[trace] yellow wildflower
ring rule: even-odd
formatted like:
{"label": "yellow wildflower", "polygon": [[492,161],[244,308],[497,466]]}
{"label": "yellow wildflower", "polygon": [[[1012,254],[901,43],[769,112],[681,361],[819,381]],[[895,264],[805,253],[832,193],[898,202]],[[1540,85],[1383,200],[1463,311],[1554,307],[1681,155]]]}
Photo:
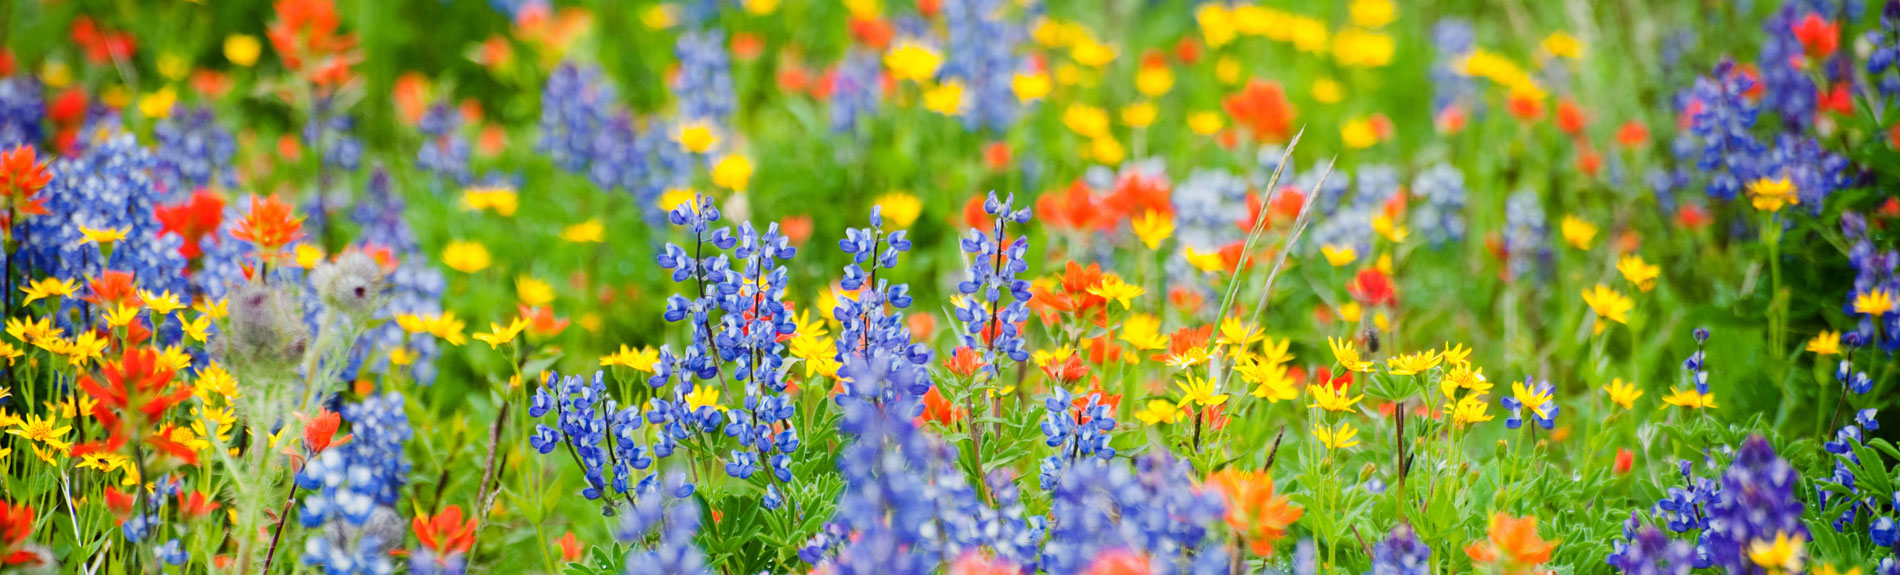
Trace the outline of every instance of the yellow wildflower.
{"label": "yellow wildflower", "polygon": [[880,196],[874,200],[874,205],[879,208],[881,216],[892,225],[899,228],[908,228],[918,219],[923,209],[923,202],[916,196],[903,191],[894,191]]}
{"label": "yellow wildflower", "polygon": [[1350,423],[1341,421],[1335,427],[1330,429],[1323,424],[1315,424],[1312,433],[1327,449],[1341,449],[1353,447],[1359,444],[1356,438],[1357,431]]}
{"label": "yellow wildflower", "polygon": [[565,227],[560,235],[560,239],[572,243],[599,243],[604,242],[604,226],[600,220],[596,218]]}
{"label": "yellow wildflower", "polygon": [[452,241],[445,247],[442,257],[443,263],[452,269],[466,273],[474,273],[489,267],[491,260],[488,250],[481,243],[469,241]]}
{"label": "yellow wildflower", "polygon": [[1642,396],[1644,392],[1631,383],[1627,383],[1616,377],[1610,384],[1602,388],[1608,394],[1611,401],[1625,409],[1633,409],[1634,401]]}
{"label": "yellow wildflower", "polygon": [[1358,351],[1350,340],[1329,337],[1328,342],[1332,352],[1340,365],[1346,370],[1369,373],[1373,372],[1375,368],[1372,362],[1362,360]]}
{"label": "yellow wildflower", "polygon": [[1149,210],[1131,222],[1131,226],[1134,232],[1143,244],[1151,250],[1158,250],[1162,242],[1171,236],[1175,228],[1172,216],[1153,210]]}
{"label": "yellow wildflower", "polygon": [[1589,250],[1592,242],[1598,232],[1598,228],[1594,225],[1573,215],[1569,215],[1562,220],[1560,226],[1562,236],[1568,244],[1580,250]]}
{"label": "yellow wildflower", "polygon": [[1822,356],[1836,355],[1840,353],[1841,335],[1839,331],[1829,331],[1823,330],[1807,343],[1806,350]]}
{"label": "yellow wildflower", "polygon": [[1655,287],[1655,282],[1660,274],[1660,267],[1646,263],[1641,256],[1632,254],[1619,258],[1616,268],[1625,280],[1637,286],[1640,291],[1647,293]]}
{"label": "yellow wildflower", "polygon": [[518,209],[519,203],[517,192],[510,188],[495,186],[478,186],[465,189],[462,196],[462,202],[464,209],[471,211],[492,211],[498,215],[505,217],[512,217]]}
{"label": "yellow wildflower", "polygon": [[737,192],[747,191],[754,169],[749,159],[742,155],[732,154],[721,158],[714,166],[711,173],[711,179],[714,184]]}
{"label": "yellow wildflower", "polygon": [[1103,275],[1100,285],[1088,288],[1088,293],[1119,303],[1125,309],[1131,309],[1133,299],[1144,294],[1145,290],[1139,286],[1127,284],[1117,275],[1111,273]]}

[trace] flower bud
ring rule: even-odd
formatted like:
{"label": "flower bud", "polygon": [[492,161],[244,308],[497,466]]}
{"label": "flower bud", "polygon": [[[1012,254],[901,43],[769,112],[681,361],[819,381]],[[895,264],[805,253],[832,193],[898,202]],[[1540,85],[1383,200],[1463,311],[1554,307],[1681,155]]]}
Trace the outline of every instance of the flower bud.
{"label": "flower bud", "polygon": [[333,310],[353,320],[367,319],[379,307],[382,295],[387,286],[385,270],[374,258],[360,250],[348,250],[334,261],[324,262],[315,267],[311,276],[311,283],[323,304]]}
{"label": "flower bud", "polygon": [[239,285],[229,296],[229,320],[214,347],[220,361],[245,383],[266,384],[266,380],[279,380],[293,369],[304,352],[309,336],[295,295],[261,282]]}

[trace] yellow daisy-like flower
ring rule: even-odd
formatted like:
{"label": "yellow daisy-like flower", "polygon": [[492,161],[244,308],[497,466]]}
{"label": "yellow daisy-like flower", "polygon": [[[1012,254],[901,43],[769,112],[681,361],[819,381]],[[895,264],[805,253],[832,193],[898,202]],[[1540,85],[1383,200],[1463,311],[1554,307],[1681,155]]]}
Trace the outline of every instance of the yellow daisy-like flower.
{"label": "yellow daisy-like flower", "polygon": [[80,224],[80,229],[84,242],[97,244],[103,246],[124,240],[127,236],[127,231],[113,228],[94,229]]}
{"label": "yellow daisy-like flower", "polygon": [[710,125],[703,121],[695,121],[682,124],[675,136],[675,141],[680,144],[683,151],[695,154],[702,154],[708,151],[720,141],[719,137]]}
{"label": "yellow daisy-like flower", "polygon": [[911,41],[903,41],[888,51],[884,57],[884,63],[890,70],[894,79],[898,81],[907,80],[922,83],[933,79],[944,58],[939,52],[925,45]]}
{"label": "yellow daisy-like flower", "polygon": [[1125,309],[1131,309],[1133,299],[1144,294],[1145,290],[1139,286],[1125,283],[1118,275],[1111,273],[1103,275],[1100,285],[1088,288],[1088,293],[1119,303]]}
{"label": "yellow daisy-like flower", "polygon": [[1160,333],[1161,321],[1153,315],[1138,313],[1129,316],[1123,320],[1121,329],[1118,335],[1119,339],[1137,349],[1144,350],[1154,350],[1166,348],[1169,344],[1169,338]]}
{"label": "yellow daisy-like flower", "polygon": [[1137,129],[1142,129],[1151,126],[1158,116],[1159,111],[1157,106],[1151,102],[1142,101],[1123,107],[1120,113],[1120,119],[1124,124]]}
{"label": "yellow daisy-like flower", "polygon": [[474,273],[487,268],[491,263],[491,257],[485,246],[479,243],[470,241],[452,241],[445,247],[442,258],[443,263],[452,269],[466,273]]}
{"label": "yellow daisy-like flower", "polygon": [[1196,251],[1192,246],[1184,247],[1183,256],[1192,266],[1204,273],[1210,273],[1226,271],[1226,266],[1218,251],[1203,253]]}
{"label": "yellow daisy-like flower", "polygon": [[57,297],[62,299],[69,297],[77,291],[77,283],[73,280],[62,280],[49,277],[31,281],[27,286],[21,286],[21,291],[27,294],[23,304],[29,304],[39,299]]}
{"label": "yellow daisy-like flower", "polygon": [[923,98],[923,106],[927,110],[947,116],[959,116],[963,113],[965,86],[961,81],[953,79],[942,83],[925,91]]}
{"label": "yellow daisy-like flower", "polygon": [[1356,438],[1357,430],[1350,423],[1342,421],[1330,429],[1323,424],[1315,424],[1312,433],[1327,449],[1344,449],[1356,446],[1360,443]]}
{"label": "yellow daisy-like flower", "polygon": [[1455,396],[1458,389],[1468,390],[1474,394],[1488,393],[1494,385],[1485,378],[1482,372],[1482,368],[1470,369],[1461,366],[1452,368],[1440,381],[1440,389],[1442,394],[1449,399]]}
{"label": "yellow daisy-like flower", "polygon": [[1049,76],[1045,73],[1039,71],[1031,73],[1017,72],[1012,79],[1011,88],[1020,101],[1026,103],[1046,98],[1052,89],[1052,82]]}
{"label": "yellow daisy-like flower", "polygon": [[14,365],[16,359],[24,355],[24,351],[17,348],[10,343],[4,342],[0,342],[0,356],[5,358],[8,366]]}
{"label": "yellow daisy-like flower", "polygon": [[453,345],[458,346],[465,344],[467,340],[463,333],[466,324],[457,318],[451,310],[438,315],[423,316],[412,314],[398,315],[396,319],[399,326],[405,331],[413,334],[420,333],[428,333]]}
{"label": "yellow daisy-like flower", "polygon": [[227,371],[218,364],[214,362],[204,369],[200,370],[193,384],[194,395],[202,399],[208,400],[214,397],[223,398],[227,400],[237,397],[239,393],[236,379]]}
{"label": "yellow daisy-like flower", "polygon": [[1235,369],[1241,380],[1255,385],[1249,395],[1276,403],[1280,401],[1296,399],[1298,395],[1297,383],[1289,377],[1289,369],[1283,365],[1255,360],[1239,363]]}
{"label": "yellow daisy-like flower", "polygon": [[600,358],[601,367],[621,366],[647,373],[656,373],[655,367],[659,360],[658,352],[651,348],[632,349],[624,344],[620,344],[618,352]]}
{"label": "yellow daisy-like flower", "polygon": [[1062,118],[1063,124],[1075,133],[1086,138],[1094,139],[1110,136],[1108,114],[1103,109],[1078,103],[1069,105],[1064,111]]}
{"label": "yellow daisy-like flower", "polygon": [[1792,537],[1787,532],[1777,532],[1773,541],[1757,540],[1750,541],[1748,552],[1750,560],[1755,564],[1774,574],[1788,574],[1799,573],[1805,558],[1804,547],[1804,538],[1798,534]]}
{"label": "yellow daisy-like flower", "polygon": [[1468,367],[1469,363],[1468,359],[1472,349],[1467,348],[1461,343],[1455,344],[1447,341],[1442,356],[1445,362],[1449,365],[1460,367]]}
{"label": "yellow daisy-like flower", "polygon": [[1171,236],[1176,228],[1172,217],[1154,210],[1150,210],[1131,221],[1131,228],[1142,243],[1151,250],[1158,250],[1161,243]]}
{"label": "yellow daisy-like flower", "polygon": [[1313,403],[1308,407],[1318,407],[1328,411],[1339,412],[1351,410],[1356,403],[1363,399],[1364,395],[1349,397],[1346,388],[1336,388],[1332,385],[1326,384],[1314,384],[1306,386],[1308,393],[1313,399]]}
{"label": "yellow daisy-like flower", "polygon": [[487,333],[479,333],[472,336],[477,340],[487,343],[493,348],[498,348],[501,344],[511,343],[527,327],[528,321],[524,318],[516,317],[505,326],[491,322],[491,330]]}
{"label": "yellow daisy-like flower", "polygon": [[1341,366],[1348,371],[1371,373],[1376,369],[1372,362],[1362,360],[1358,351],[1352,342],[1345,339],[1328,337],[1328,343],[1334,356]]}
{"label": "yellow daisy-like flower", "polygon": [[1610,384],[1602,388],[1608,395],[1611,401],[1625,409],[1633,409],[1634,402],[1645,393],[1633,384],[1625,382],[1619,378],[1615,378]]}
{"label": "yellow daisy-like flower", "polygon": [[1751,204],[1755,209],[1772,213],[1777,212],[1784,207],[1790,205],[1798,205],[1800,201],[1797,186],[1789,179],[1784,177],[1779,179],[1773,180],[1762,178],[1750,183],[1747,188],[1747,192],[1751,200]]}
{"label": "yellow daisy-like flower", "polygon": [[1329,264],[1335,267],[1342,267],[1351,264],[1356,260],[1357,256],[1356,250],[1350,246],[1338,246],[1331,244],[1327,244],[1322,246],[1321,250],[1322,254]]}
{"label": "yellow daisy-like flower", "polygon": [[160,316],[166,316],[176,311],[186,308],[179,298],[168,290],[156,295],[148,291],[140,290],[139,295],[145,306]]}
{"label": "yellow daisy-like flower", "polygon": [[1522,380],[1512,383],[1512,394],[1523,407],[1529,409],[1540,418],[1548,418],[1548,409],[1553,401],[1552,395],[1547,391],[1543,391],[1534,386],[1527,386]]}
{"label": "yellow daisy-like flower", "polygon": [[1541,46],[1545,51],[1555,56],[1576,60],[1581,59],[1583,52],[1583,44],[1579,39],[1563,31],[1558,31],[1550,34],[1542,41]]}
{"label": "yellow daisy-like flower", "polygon": [[471,211],[492,211],[498,215],[505,217],[512,217],[518,209],[518,195],[514,189],[496,186],[479,186],[465,189],[462,198],[464,209]]}
{"label": "yellow daisy-like flower", "polygon": [[[1621,324],[1627,324],[1629,312],[1634,308],[1634,302],[1622,294],[1602,284],[1596,284],[1593,289],[1583,290],[1582,297],[1587,305],[1599,316],[1600,320],[1605,320]],[[1597,321],[1593,333],[1600,333],[1607,327],[1604,321]]]}
{"label": "yellow daisy-like flower", "polygon": [[1639,290],[1646,293],[1652,290],[1655,285],[1655,281],[1660,274],[1660,267],[1646,263],[1641,256],[1632,254],[1621,257],[1618,261],[1616,268],[1625,280],[1637,286]]}
{"label": "yellow daisy-like flower", "polygon": [[711,173],[711,180],[715,185],[738,192],[743,192],[749,190],[749,184],[754,172],[754,168],[750,160],[743,155],[731,154],[720,159],[714,166]]}
{"label": "yellow daisy-like flower", "polygon": [[1676,406],[1691,409],[1712,409],[1717,407],[1713,393],[1703,394],[1693,387],[1686,389],[1678,389],[1671,387],[1671,394],[1664,397],[1663,402],[1668,406]]}
{"label": "yellow daisy-like flower", "polygon": [[222,48],[224,55],[229,62],[241,67],[249,67],[254,65],[260,56],[262,47],[259,39],[255,36],[240,34],[233,34],[225,38]]}
{"label": "yellow daisy-like flower", "polygon": [[1220,114],[1212,111],[1201,111],[1193,113],[1188,116],[1188,127],[1194,133],[1203,136],[1211,136],[1221,131],[1224,126],[1224,122]]}
{"label": "yellow daisy-like flower", "polygon": [[572,243],[599,243],[604,242],[604,226],[599,219],[590,219],[583,222],[565,227],[559,237],[563,240]]}
{"label": "yellow daisy-like flower", "polygon": [[1381,28],[1396,20],[1397,16],[1397,8],[1393,0],[1355,0],[1350,5],[1349,14],[1354,25],[1365,28]]}
{"label": "yellow daisy-like flower", "polygon": [[1452,420],[1455,425],[1462,426],[1491,421],[1496,417],[1488,413],[1489,403],[1483,399],[1479,395],[1473,394],[1460,399],[1453,403],[1448,402],[1446,409],[1452,414]]}
{"label": "yellow daisy-like flower", "polygon": [[62,425],[50,415],[43,417],[28,413],[17,426],[7,430],[8,434],[20,437],[63,451],[70,448],[72,444],[65,440],[65,436],[73,429],[70,425]]}
{"label": "yellow daisy-like flower", "polygon": [[1836,355],[1840,353],[1841,333],[1837,331],[1827,331],[1823,330],[1807,343],[1806,350],[1822,356]]}
{"label": "yellow daisy-like flower", "polygon": [[1154,399],[1147,402],[1145,407],[1134,414],[1137,419],[1147,425],[1168,424],[1174,423],[1178,420],[1181,410],[1178,406],[1166,399]]}
{"label": "yellow daisy-like flower", "polygon": [[195,302],[192,307],[201,313],[214,319],[221,319],[227,316],[227,306],[228,300],[222,298],[217,300],[201,299]]}
{"label": "yellow daisy-like flower", "polygon": [[1396,355],[1386,360],[1389,373],[1393,375],[1412,375],[1429,370],[1439,365],[1444,357],[1434,350],[1428,350],[1402,355]]}
{"label": "yellow daisy-like flower", "polygon": [[544,306],[550,303],[555,299],[556,295],[552,286],[549,282],[527,275],[516,277],[515,286],[519,300],[530,306]]}
{"label": "yellow daisy-like flower", "polygon": [[123,303],[106,306],[104,317],[109,327],[116,329],[126,327],[137,319],[141,308]]}
{"label": "yellow daisy-like flower", "polygon": [[1237,347],[1243,349],[1234,354],[1238,356],[1245,353],[1245,349],[1258,342],[1265,340],[1266,336],[1259,327],[1242,321],[1237,317],[1230,316],[1222,320],[1218,330],[1217,344]]}
{"label": "yellow daisy-like flower", "polygon": [[1598,231],[1597,226],[1573,215],[1568,215],[1561,221],[1560,226],[1561,233],[1566,243],[1579,250],[1589,250]]}
{"label": "yellow daisy-like flower", "polygon": [[718,403],[721,391],[718,385],[698,385],[691,393],[685,396],[689,410],[696,410],[700,408],[709,406],[719,411],[724,411],[728,408]]}
{"label": "yellow daisy-like flower", "polygon": [[1217,393],[1211,380],[1188,375],[1176,382],[1184,394],[1178,403],[1183,406],[1196,405],[1209,407],[1223,405],[1229,398],[1229,394]]}
{"label": "yellow daisy-like flower", "polygon": [[1878,318],[1892,312],[1894,308],[1893,296],[1888,290],[1876,288],[1857,295],[1854,300],[1853,306],[1856,313],[1871,315]]}
{"label": "yellow daisy-like flower", "polygon": [[880,196],[873,201],[874,205],[878,208],[881,216],[890,224],[899,228],[906,228],[912,225],[918,219],[923,209],[923,202],[916,196],[904,191],[893,191]]}

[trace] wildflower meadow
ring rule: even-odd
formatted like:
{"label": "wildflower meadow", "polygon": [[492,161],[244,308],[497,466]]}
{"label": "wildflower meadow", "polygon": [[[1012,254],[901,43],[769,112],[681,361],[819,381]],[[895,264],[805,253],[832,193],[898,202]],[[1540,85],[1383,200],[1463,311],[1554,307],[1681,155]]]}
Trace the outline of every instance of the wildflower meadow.
{"label": "wildflower meadow", "polygon": [[0,0],[0,573],[312,575],[1900,575],[1900,360],[1900,0],[139,0]]}

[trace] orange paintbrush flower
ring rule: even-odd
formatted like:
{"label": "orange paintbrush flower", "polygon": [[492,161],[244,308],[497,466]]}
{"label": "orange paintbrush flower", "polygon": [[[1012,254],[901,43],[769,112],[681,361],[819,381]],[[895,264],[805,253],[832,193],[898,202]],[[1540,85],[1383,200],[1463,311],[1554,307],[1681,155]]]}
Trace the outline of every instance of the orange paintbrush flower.
{"label": "orange paintbrush flower", "polygon": [[1474,541],[1465,548],[1466,553],[1476,564],[1492,566],[1505,575],[1528,575],[1539,565],[1548,561],[1556,545],[1556,541],[1545,541],[1538,535],[1535,516],[1514,518],[1500,512],[1491,518],[1487,539]]}
{"label": "orange paintbrush flower", "polygon": [[10,238],[14,214],[29,215],[45,215],[44,200],[33,196],[51,182],[46,163],[36,161],[36,149],[31,146],[16,146],[11,150],[0,154],[0,203],[4,203],[5,211],[0,213],[0,226]]}
{"label": "orange paintbrush flower", "polygon": [[264,198],[252,197],[250,211],[232,232],[233,237],[253,244],[261,259],[268,262],[280,255],[284,247],[302,237],[301,226],[303,218],[293,215],[292,206],[274,195]]}
{"label": "orange paintbrush flower", "polygon": [[1205,483],[1221,495],[1228,505],[1224,520],[1245,539],[1254,553],[1263,557],[1272,557],[1275,544],[1286,535],[1287,529],[1303,515],[1304,509],[1284,496],[1276,494],[1271,476],[1259,471],[1250,472],[1227,469],[1211,474]]}
{"label": "orange paintbrush flower", "polygon": [[442,561],[451,554],[467,553],[474,541],[476,520],[469,517],[465,522],[461,508],[456,505],[449,505],[433,517],[419,513],[412,521],[412,527],[421,546],[432,551],[438,561]]}

